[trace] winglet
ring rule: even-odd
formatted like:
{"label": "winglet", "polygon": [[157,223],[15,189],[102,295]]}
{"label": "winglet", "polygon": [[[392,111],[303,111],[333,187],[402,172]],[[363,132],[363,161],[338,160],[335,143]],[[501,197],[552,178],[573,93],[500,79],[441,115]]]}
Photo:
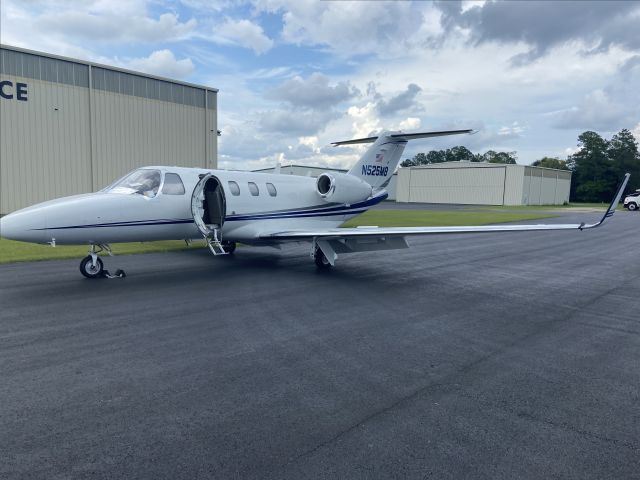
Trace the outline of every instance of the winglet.
{"label": "winglet", "polygon": [[614,197],[607,210],[599,222],[594,224],[586,225],[580,228],[581,230],[590,228],[594,228],[599,226],[603,224],[605,220],[613,216],[620,201],[624,191],[626,187],[631,174],[626,173]]}

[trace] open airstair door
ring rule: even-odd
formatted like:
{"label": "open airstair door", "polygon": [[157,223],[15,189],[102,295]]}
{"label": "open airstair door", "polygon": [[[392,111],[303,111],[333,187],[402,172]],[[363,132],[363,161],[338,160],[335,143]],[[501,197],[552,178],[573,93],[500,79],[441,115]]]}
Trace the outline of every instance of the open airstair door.
{"label": "open airstair door", "polygon": [[221,230],[224,223],[226,212],[226,203],[224,191],[221,183],[218,178],[211,174],[205,174],[200,180],[195,187],[192,195],[191,204],[191,210],[194,221],[197,227],[207,242],[209,248],[214,255],[218,255],[226,253],[221,243]]}

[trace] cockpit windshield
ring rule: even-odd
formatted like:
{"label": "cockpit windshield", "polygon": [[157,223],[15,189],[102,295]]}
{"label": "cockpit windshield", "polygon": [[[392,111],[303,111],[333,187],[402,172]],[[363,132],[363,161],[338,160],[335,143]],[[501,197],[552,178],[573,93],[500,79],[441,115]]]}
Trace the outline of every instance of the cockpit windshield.
{"label": "cockpit windshield", "polygon": [[105,191],[110,193],[129,194],[140,194],[152,199],[157,195],[161,182],[161,174],[159,170],[147,169],[140,169],[132,172],[110,186]]}

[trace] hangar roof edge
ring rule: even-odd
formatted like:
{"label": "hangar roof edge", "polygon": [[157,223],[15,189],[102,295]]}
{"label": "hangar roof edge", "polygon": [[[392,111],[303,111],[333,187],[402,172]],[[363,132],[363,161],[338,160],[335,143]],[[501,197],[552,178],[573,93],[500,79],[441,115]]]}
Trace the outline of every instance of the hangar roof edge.
{"label": "hangar roof edge", "polygon": [[0,48],[33,55],[71,62],[73,63],[85,65],[92,67],[96,67],[136,75],[163,81],[175,84],[187,86],[218,93],[220,89],[199,84],[191,83],[151,74],[144,73],[139,71],[122,68],[90,61],[48,53],[0,43]]}

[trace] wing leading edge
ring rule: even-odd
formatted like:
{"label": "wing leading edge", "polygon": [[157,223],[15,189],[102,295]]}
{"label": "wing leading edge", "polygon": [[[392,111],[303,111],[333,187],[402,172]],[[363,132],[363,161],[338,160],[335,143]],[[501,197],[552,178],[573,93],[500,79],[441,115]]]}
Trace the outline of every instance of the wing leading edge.
{"label": "wing leading edge", "polygon": [[297,240],[365,238],[372,238],[437,234],[477,233],[533,231],[568,230],[584,230],[599,227],[609,218],[614,215],[615,211],[629,179],[630,175],[627,173],[620,185],[613,200],[602,217],[598,222],[590,224],[583,223],[577,224],[553,224],[501,225],[437,227],[363,227],[308,230],[291,230],[267,233],[263,232],[260,238],[264,240]]}

